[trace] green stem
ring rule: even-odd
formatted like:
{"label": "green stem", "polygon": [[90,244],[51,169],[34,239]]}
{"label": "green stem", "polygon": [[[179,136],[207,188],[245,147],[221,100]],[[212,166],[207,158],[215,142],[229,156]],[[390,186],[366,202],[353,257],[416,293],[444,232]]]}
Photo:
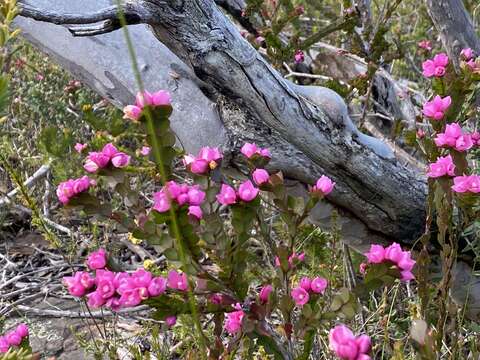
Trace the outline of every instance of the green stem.
{"label": "green stem", "polygon": [[[167,180],[167,176],[162,158],[161,145],[155,131],[154,121],[149,107],[144,108],[147,121],[147,133],[151,136],[152,142],[152,148],[156,164],[161,177],[162,186]],[[143,94],[144,86],[141,77],[132,41],[128,31],[125,16],[122,9],[120,0],[117,0],[119,21],[122,26],[134,73],[138,88]],[[206,346],[205,337],[203,333],[198,312],[195,298],[193,294],[190,281],[188,279],[188,295],[189,303],[195,326],[198,332],[200,344],[201,358],[205,358],[205,350]],[[171,207],[169,212],[170,216],[171,224],[177,247],[182,265],[187,276],[188,262],[187,264],[186,253],[182,237],[178,224],[177,217],[174,209]]]}

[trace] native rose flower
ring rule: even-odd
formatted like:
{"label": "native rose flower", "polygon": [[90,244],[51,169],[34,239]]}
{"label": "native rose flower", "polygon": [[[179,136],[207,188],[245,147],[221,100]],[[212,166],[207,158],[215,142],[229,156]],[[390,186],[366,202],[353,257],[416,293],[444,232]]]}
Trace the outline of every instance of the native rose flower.
{"label": "native rose flower", "polygon": [[111,163],[114,167],[118,168],[122,168],[128,165],[130,162],[131,157],[123,152],[118,151],[116,147],[110,143],[104,146],[101,152],[90,152],[85,161],[84,168],[87,172],[93,173],[102,168],[106,167]]}
{"label": "native rose flower", "polygon": [[444,53],[440,53],[435,55],[433,59],[427,60],[422,64],[423,72],[424,76],[429,78],[434,76],[437,77],[441,77],[445,74],[446,70],[449,60],[448,56]]}
{"label": "native rose flower", "polygon": [[261,303],[267,303],[269,298],[270,293],[274,290],[273,289],[272,285],[266,285],[264,286],[263,286],[259,293],[259,299]]}
{"label": "native rose flower", "polygon": [[323,294],[326,289],[328,285],[328,281],[325,279],[321,277],[315,277],[315,278],[311,280],[311,282],[310,287],[312,292],[319,294]]}
{"label": "native rose flower", "polygon": [[76,143],[74,147],[74,148],[78,153],[82,153],[84,149],[89,145],[86,144]]}
{"label": "native rose flower", "polygon": [[11,347],[18,347],[22,343],[23,339],[29,336],[29,331],[27,325],[23,323],[21,323],[14,329],[6,333],[2,336],[0,336],[0,353],[7,353]]}
{"label": "native rose flower", "polygon": [[451,104],[451,97],[447,96],[443,98],[437,95],[433,100],[424,104],[423,109],[423,113],[425,116],[434,120],[440,120],[444,118],[445,113]]}
{"label": "native rose flower", "polygon": [[371,349],[371,339],[366,335],[355,336],[347,326],[340,324],[329,331],[329,349],[334,352],[336,356],[343,360],[368,360],[372,358],[368,354]]}
{"label": "native rose flower", "polygon": [[239,186],[238,191],[238,196],[241,200],[245,202],[249,202],[255,199],[259,192],[259,189],[255,187],[251,181],[247,180]]}
{"label": "native rose flower", "polygon": [[188,289],[188,285],[187,278],[185,273],[180,273],[174,270],[171,270],[168,274],[167,280],[168,282],[168,287],[172,289],[180,290],[181,291],[185,291]]}
{"label": "native rose flower", "polygon": [[454,185],[451,187],[454,192],[459,193],[480,193],[480,175],[464,175],[462,176],[458,176],[453,179]]}
{"label": "native rose flower", "polygon": [[104,269],[107,263],[106,251],[104,249],[100,249],[96,251],[91,253],[87,258],[87,264],[88,266],[91,270]]}
{"label": "native rose flower", "polygon": [[189,215],[192,215],[200,219],[202,216],[201,210],[199,207],[205,199],[206,195],[204,191],[202,191],[198,185],[194,185],[190,186],[185,184],[179,184],[174,181],[170,181],[158,192],[154,193],[153,199],[154,201],[153,209],[161,213],[169,210],[171,206],[171,202],[175,201],[180,207],[186,204],[190,206],[189,211]]}
{"label": "native rose flower", "polygon": [[228,205],[235,204],[237,199],[237,195],[235,191],[231,186],[224,184],[223,183],[219,194],[216,195],[216,198],[219,203],[223,205]]}
{"label": "native rose flower", "polygon": [[301,306],[305,305],[309,300],[309,294],[304,288],[300,287],[296,287],[291,290],[291,296],[294,301],[295,301],[296,305]]}
{"label": "native rose flower", "polygon": [[201,220],[203,216],[203,214],[202,210],[200,206],[189,206],[188,211],[188,215],[192,216],[198,220]]}
{"label": "native rose flower", "polygon": [[125,119],[130,119],[136,121],[138,120],[144,107],[148,105],[152,107],[163,106],[171,105],[171,98],[169,92],[162,90],[152,93],[146,91],[137,93],[135,105],[130,105],[126,106],[123,110]]}
{"label": "native rose flower", "polygon": [[270,151],[268,149],[264,148],[263,149],[258,147],[255,143],[245,143],[240,150],[242,154],[246,157],[250,159],[251,158],[255,155],[266,158],[270,159],[271,157]]}
{"label": "native rose flower", "polygon": [[202,147],[196,157],[190,154],[186,155],[183,160],[184,165],[186,166],[188,170],[195,174],[201,175],[206,173],[210,170],[215,169],[219,164],[223,156],[220,150],[216,147],[213,148],[209,147]]}
{"label": "native rose flower", "polygon": [[302,50],[297,50],[294,57],[295,63],[300,63],[304,62],[305,58],[304,53]]}
{"label": "native rose flower", "polygon": [[140,154],[143,156],[148,156],[150,154],[151,150],[151,148],[147,146],[143,146],[140,151]]}
{"label": "native rose flower", "polygon": [[177,319],[176,316],[172,316],[174,315],[170,316],[169,316],[165,318],[165,323],[166,323],[168,327],[173,327],[176,323]]}
{"label": "native rose flower", "polygon": [[439,147],[447,147],[454,148],[458,151],[464,151],[470,149],[474,144],[474,140],[473,135],[467,134],[463,132],[461,126],[457,123],[446,124],[445,132],[437,134],[434,140],[435,144]]}
{"label": "native rose flower", "polygon": [[363,265],[363,273],[364,273],[368,264],[376,264],[387,262],[392,263],[400,272],[400,279],[406,282],[415,278],[411,272],[416,262],[411,257],[410,251],[403,251],[398,243],[394,243],[386,248],[380,245],[371,245],[369,252],[364,254],[367,258],[367,264]]}
{"label": "native rose flower", "polygon": [[467,61],[471,60],[474,56],[474,51],[470,48],[464,48],[466,49],[462,49],[460,53],[460,57],[464,60]]}
{"label": "native rose flower", "polygon": [[452,159],[451,155],[443,157],[439,157],[435,163],[429,164],[429,169],[426,175],[431,178],[438,178],[444,176],[455,176],[455,166]]}
{"label": "native rose flower", "polygon": [[269,175],[267,171],[263,169],[257,169],[253,171],[252,176],[253,179],[256,184],[260,186],[261,185],[268,182],[269,180]]}
{"label": "native rose flower", "polygon": [[232,335],[237,333],[242,330],[241,329],[242,325],[242,321],[245,315],[244,311],[242,310],[241,306],[238,302],[234,307],[236,311],[229,312],[225,314],[225,318],[224,327],[227,332]]}
{"label": "native rose flower", "polygon": [[66,181],[59,184],[56,191],[57,196],[60,202],[64,205],[68,204],[69,201],[80,193],[84,192],[90,188],[90,186],[95,185],[95,181],[91,179],[87,176],[82,177],[77,179],[70,179]]}
{"label": "native rose flower", "polygon": [[315,185],[312,188],[311,192],[315,193],[319,193],[325,196],[332,192],[334,188],[336,183],[332,181],[329,177],[322,175],[317,181]]}
{"label": "native rose flower", "polygon": [[423,40],[418,43],[418,47],[424,49],[428,51],[431,51],[432,49],[431,42],[427,40]]}

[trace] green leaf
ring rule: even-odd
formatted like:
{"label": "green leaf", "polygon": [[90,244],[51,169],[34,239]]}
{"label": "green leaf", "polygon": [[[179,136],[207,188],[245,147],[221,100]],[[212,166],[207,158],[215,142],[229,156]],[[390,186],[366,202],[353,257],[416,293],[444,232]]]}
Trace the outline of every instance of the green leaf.
{"label": "green leaf", "polygon": [[51,155],[57,158],[64,158],[68,156],[70,148],[73,144],[73,139],[71,134],[69,130],[65,130],[63,133],[57,126],[50,126],[43,129],[40,135],[39,139],[41,148],[46,152]]}

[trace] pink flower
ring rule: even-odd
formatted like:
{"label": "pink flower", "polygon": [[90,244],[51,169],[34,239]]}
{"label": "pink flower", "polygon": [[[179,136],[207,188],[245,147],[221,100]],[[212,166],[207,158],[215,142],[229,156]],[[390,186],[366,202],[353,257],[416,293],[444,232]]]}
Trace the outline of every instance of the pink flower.
{"label": "pink flower", "polygon": [[101,153],[110,159],[119,153],[118,149],[111,143],[107,143],[102,149]]}
{"label": "pink flower", "polygon": [[188,215],[192,216],[199,220],[201,220],[203,216],[203,212],[200,206],[189,206],[188,211]]}
{"label": "pink flower", "polygon": [[123,291],[121,295],[119,300],[120,306],[124,308],[129,307],[133,307],[138,305],[142,302],[142,298],[146,298],[143,296],[138,288],[134,288],[136,289],[127,289]]}
{"label": "pink flower", "polygon": [[396,264],[397,263],[401,260],[403,256],[403,252],[399,244],[397,243],[393,243],[385,249],[385,259],[391,261]]}
{"label": "pink flower", "polygon": [[418,43],[418,47],[420,47],[421,48],[429,51],[432,50],[431,42],[427,40],[423,40]]}
{"label": "pink flower", "polygon": [[462,134],[461,136],[456,139],[455,147],[455,151],[456,150],[460,152],[466,151],[473,147],[473,145],[474,145],[470,134]]}
{"label": "pink flower", "polygon": [[435,144],[439,147],[455,147],[457,139],[462,135],[462,129],[459,124],[456,123],[446,124],[446,128],[444,133],[439,133],[434,140]]}
{"label": "pink flower", "polygon": [[261,45],[262,45],[265,40],[265,38],[261,36],[257,36],[255,39],[256,44]]}
{"label": "pink flower", "polygon": [[96,291],[102,298],[106,300],[113,296],[115,292],[115,288],[112,280],[107,278],[103,278],[97,282],[97,286]]}
{"label": "pink flower", "polygon": [[433,100],[424,104],[423,109],[423,114],[427,117],[436,120],[440,120],[444,117],[445,113],[451,104],[451,97],[447,96],[443,98],[437,95]]}
{"label": "pink flower", "polygon": [[361,263],[359,266],[359,270],[361,274],[365,274],[366,273],[367,265],[366,263]]}
{"label": "pink flower", "polygon": [[126,166],[128,166],[129,163],[131,158],[130,156],[122,152],[117,152],[111,159],[112,165],[117,168],[122,168]]}
{"label": "pink flower", "polygon": [[429,164],[429,170],[426,175],[431,178],[436,178],[444,176],[454,176],[455,166],[452,159],[451,155],[443,157],[439,157],[435,163]]}
{"label": "pink flower", "polygon": [[317,180],[315,187],[314,185],[311,192],[320,192],[323,196],[327,195],[332,192],[333,189],[335,185],[335,182],[331,182],[333,181],[328,177],[323,175]]}
{"label": "pink flower", "polygon": [[254,181],[257,185],[261,185],[269,181],[269,175],[267,171],[263,169],[256,169],[252,174],[253,179]]}
{"label": "pink flower", "polygon": [[313,292],[319,294],[317,293],[323,294],[326,289],[328,285],[328,281],[324,278],[320,277],[315,277],[311,282],[311,289]]}
{"label": "pink flower", "polygon": [[222,159],[223,156],[218,147],[210,148],[212,147],[204,147],[200,149],[200,150],[197,157],[198,158],[205,160],[209,163],[213,162],[212,161],[216,162],[221,159]]}
{"label": "pink flower", "polygon": [[453,179],[454,185],[451,187],[454,192],[461,193],[471,192],[472,193],[480,193],[480,175],[464,175],[462,176],[458,176]]}
{"label": "pink flower", "polygon": [[470,48],[466,48],[461,50],[460,55],[463,60],[468,61],[474,56],[474,51]]}
{"label": "pink flower", "polygon": [[177,320],[176,316],[171,315],[173,316],[168,316],[165,320],[166,324],[170,327],[174,326],[176,324],[176,320]]}
{"label": "pink flower", "polygon": [[74,148],[78,153],[82,153],[84,149],[89,145],[86,144],[76,143],[74,147]]}
{"label": "pink flower", "polygon": [[81,297],[85,295],[86,291],[86,289],[81,283],[76,276],[68,276],[70,277],[65,277],[63,278],[63,282],[67,288],[68,291],[72,296],[77,297]]}
{"label": "pink flower", "polygon": [[90,186],[94,184],[93,180],[92,180],[86,176],[81,177],[83,178],[75,179],[70,179],[66,181],[59,184],[56,191],[57,196],[60,202],[65,205],[70,201],[70,199],[83,192],[89,189]]}
{"label": "pink flower", "polygon": [[273,289],[272,285],[266,285],[264,286],[263,286],[259,293],[259,299],[261,303],[267,303],[269,298],[270,293],[274,290]]}
{"label": "pink flower", "polygon": [[96,251],[91,253],[90,254],[87,259],[87,263],[88,267],[92,270],[100,269],[104,269],[107,263],[106,251],[104,249],[100,249]]}
{"label": "pink flower", "polygon": [[423,75],[428,78],[433,76],[438,77],[442,77],[445,73],[446,69],[445,69],[449,62],[448,56],[444,53],[436,54],[432,60],[426,60],[422,65],[423,71]]}
{"label": "pink flower", "polygon": [[216,195],[216,198],[219,203],[223,205],[228,205],[235,204],[237,196],[235,191],[231,186],[224,184],[223,183],[219,194]]}
{"label": "pink flower", "polygon": [[205,192],[204,192],[198,188],[200,187],[196,185],[189,188],[188,193],[188,200],[190,205],[199,206],[204,200],[206,196]]}
{"label": "pink flower", "polygon": [[308,292],[309,291],[311,290],[311,283],[312,283],[311,279],[307,277],[303,277],[300,281],[299,286]]}
{"label": "pink flower", "polygon": [[295,302],[297,306],[302,306],[306,304],[309,300],[309,295],[307,291],[304,288],[300,287],[296,287],[291,290],[291,296]]}
{"label": "pink flower", "polygon": [[148,290],[149,296],[154,297],[158,296],[162,294],[166,291],[167,284],[167,280],[165,278],[161,277],[156,277],[151,280],[149,285],[148,286]]}
{"label": "pink flower", "polygon": [[294,261],[303,262],[305,257],[305,254],[303,253],[298,254],[298,256],[295,252],[293,253],[292,253],[288,259],[290,266],[292,266],[294,265]]}
{"label": "pink flower", "polygon": [[105,306],[109,308],[113,311],[118,311],[121,307],[120,298],[116,296],[114,296],[106,300]]}
{"label": "pink flower", "polygon": [[171,97],[168,91],[160,90],[151,94],[151,104],[149,105],[158,106],[162,106],[171,105]]}
{"label": "pink flower", "polygon": [[107,166],[110,160],[110,156],[102,152],[90,152],[86,160],[84,165],[84,169],[88,172],[92,173],[97,171],[99,169],[103,168]]}
{"label": "pink flower", "polygon": [[154,202],[153,209],[161,213],[165,212],[169,210],[171,205],[167,194],[162,190],[162,191],[154,193]]}
{"label": "pink flower", "polygon": [[23,323],[22,323],[18,325],[15,331],[21,338],[25,338],[25,337],[29,336],[29,330],[27,325]]}
{"label": "pink flower", "polygon": [[380,245],[371,245],[370,250],[370,251],[365,254],[365,255],[370,263],[381,263],[384,261],[385,257],[385,249]]}
{"label": "pink flower", "polygon": [[139,118],[141,114],[142,110],[143,109],[139,107],[134,105],[128,105],[123,108],[124,115],[123,118],[125,119],[129,119],[135,121],[137,121]]}
{"label": "pink flower", "polygon": [[242,325],[242,321],[245,315],[244,311],[241,308],[240,304],[236,303],[235,307],[237,311],[230,312],[225,314],[225,318],[224,327],[226,331],[230,334],[234,334],[238,333],[241,329]]}
{"label": "pink flower", "polygon": [[219,293],[215,293],[210,296],[209,299],[212,303],[216,305],[220,305],[222,303],[223,299],[223,295]]}
{"label": "pink flower", "polygon": [[480,146],[480,132],[476,131],[472,133],[471,136],[472,141],[476,146]]}
{"label": "pink flower", "polygon": [[238,193],[239,198],[245,202],[249,202],[255,199],[259,192],[258,188],[254,187],[253,183],[249,180],[247,180],[239,186]]}
{"label": "pink flower", "polygon": [[265,158],[269,158],[269,159],[271,158],[271,154],[269,149],[265,148],[261,149],[258,152],[259,155]]}
{"label": "pink flower", "polygon": [[304,54],[302,50],[297,50],[294,57],[295,63],[300,63],[304,62],[305,58]]}
{"label": "pink flower", "polygon": [[18,346],[20,345],[22,341],[22,337],[20,337],[15,331],[11,331],[7,333],[6,332],[5,336],[8,343],[12,346]]}
{"label": "pink flower", "polygon": [[87,295],[88,300],[87,302],[88,306],[94,308],[98,308],[104,305],[106,302],[105,298],[101,295],[101,293],[95,291],[88,294]]}
{"label": "pink flower", "polygon": [[248,158],[250,158],[257,153],[258,149],[257,145],[253,143],[245,143],[240,150],[242,154]]}
{"label": "pink flower", "polygon": [[[370,351],[369,346],[367,350],[367,343],[366,339],[362,338],[356,338],[352,332],[349,328],[342,324],[330,330],[329,335],[329,347],[340,359],[347,360],[355,360],[359,359],[359,355],[367,353]],[[360,347],[362,347],[362,349],[367,351],[360,351]]]}
{"label": "pink flower", "polygon": [[168,286],[172,289],[180,290],[181,291],[185,291],[188,289],[188,285],[187,278],[185,273],[179,273],[173,270],[171,270],[168,274]]}
{"label": "pink flower", "polygon": [[135,286],[136,287],[143,287],[147,288],[150,284],[152,280],[152,273],[150,273],[150,272],[140,268],[140,269],[136,270],[131,276],[131,280],[132,279]]}
{"label": "pink flower", "polygon": [[151,148],[147,146],[143,146],[140,151],[140,154],[143,156],[148,156],[150,154],[151,150]]}
{"label": "pink flower", "polygon": [[84,288],[88,290],[89,289],[95,285],[95,280],[90,273],[82,271],[79,271],[74,274],[75,281],[81,284]]}
{"label": "pink flower", "polygon": [[190,165],[190,171],[195,174],[199,174],[199,175],[207,173],[207,172],[209,169],[209,164],[206,160],[202,159],[195,159]]}
{"label": "pink flower", "polygon": [[0,353],[5,353],[9,351],[10,345],[6,337],[4,336],[0,336]]}

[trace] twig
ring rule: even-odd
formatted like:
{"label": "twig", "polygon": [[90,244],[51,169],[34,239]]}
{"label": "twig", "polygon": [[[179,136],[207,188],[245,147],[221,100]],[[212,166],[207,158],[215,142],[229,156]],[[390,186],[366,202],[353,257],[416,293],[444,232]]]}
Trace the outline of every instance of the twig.
{"label": "twig", "polygon": [[[85,318],[86,316],[85,312],[79,311],[59,310],[39,309],[22,305],[18,305],[15,310],[28,314],[33,314],[37,316],[53,317],[57,317],[62,318],[62,317],[73,318]],[[101,318],[114,316],[117,314],[127,314],[137,312],[145,311],[151,309],[146,305],[141,305],[136,307],[131,308],[121,309],[117,312],[105,311],[95,311],[90,313],[91,317],[96,318]]]}
{"label": "twig", "polygon": [[[30,177],[23,183],[23,187],[28,188],[32,187],[37,181],[47,175],[50,169],[50,164],[44,164]],[[8,193],[6,195],[3,199],[0,199],[0,207],[11,203],[11,199],[16,196],[19,191],[20,191],[20,187],[17,187]]]}

